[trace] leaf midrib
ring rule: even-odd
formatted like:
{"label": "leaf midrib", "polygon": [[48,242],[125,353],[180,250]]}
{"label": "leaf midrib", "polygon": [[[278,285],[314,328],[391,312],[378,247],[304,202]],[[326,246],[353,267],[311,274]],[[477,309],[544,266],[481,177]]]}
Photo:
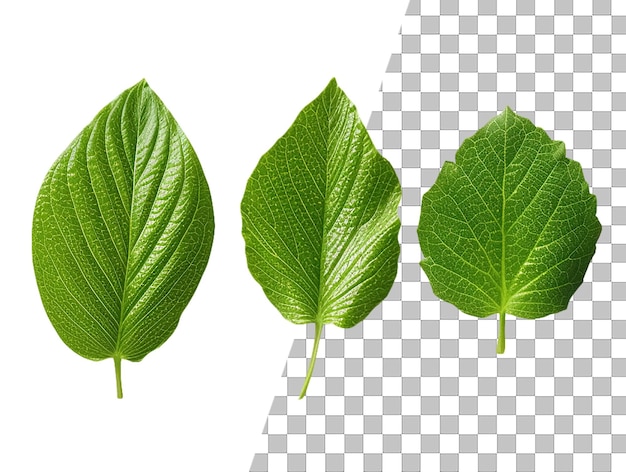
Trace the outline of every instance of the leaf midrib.
{"label": "leaf midrib", "polygon": [[[500,269],[501,273],[501,303],[499,312],[503,316],[505,315],[508,303],[508,298],[506,280],[506,238],[505,223],[506,201],[506,186],[507,164],[507,140],[508,136],[507,129],[507,123],[509,114],[505,112],[504,117],[504,140],[503,175],[501,193],[502,200],[501,213],[500,217],[501,219],[500,225],[501,229],[501,265]],[[515,154],[511,162],[515,159],[517,153]],[[526,137],[525,135],[522,145]]]}
{"label": "leaf midrib", "polygon": [[[343,98],[342,94],[335,88],[329,100],[329,108],[325,109],[325,115],[329,117],[325,121],[327,138],[325,144],[326,162],[325,189],[323,197],[322,222],[322,230],[319,273],[320,275],[318,291],[317,310],[315,318],[316,323],[327,323],[326,317],[329,304],[338,298],[337,297],[328,299],[327,289],[327,280],[324,276],[333,274],[334,270],[350,247],[348,242],[344,244],[339,253],[335,254],[331,266],[326,270],[326,261],[324,248],[327,246],[326,241],[327,236],[334,226],[337,220],[341,215],[341,211],[337,213],[335,219],[327,226],[326,221],[326,215],[328,211],[328,195],[333,192],[329,185],[329,163],[340,150],[341,146],[336,144],[330,151],[333,134],[338,134],[337,129],[343,130],[349,125],[348,120],[349,114],[345,112],[344,108],[351,109],[351,105],[341,103],[333,108],[333,102]],[[350,187],[345,193],[345,199],[340,202],[335,202],[335,206],[343,208],[350,197],[355,184],[358,179],[360,166],[364,156],[364,152],[359,155],[358,164],[351,176]],[[350,143],[354,142],[358,127],[354,123],[349,126],[349,136],[346,140]],[[356,226],[357,230],[361,227],[363,215],[361,213],[359,222]],[[374,191],[369,194],[371,200]],[[351,264],[347,271],[355,264]],[[376,182],[377,186],[381,179]]]}
{"label": "leaf midrib", "polygon": [[[327,233],[325,224],[326,218],[328,198],[328,183],[329,163],[330,159],[329,154],[329,143],[332,130],[331,123],[331,119],[333,115],[332,111],[332,101],[335,95],[329,93],[329,108],[324,110],[328,119],[324,120],[327,132],[322,135],[326,138],[324,142],[325,162],[325,179],[324,191],[322,197],[323,202],[321,220],[322,224],[321,243],[319,258],[319,271],[318,294],[316,306],[315,321],[316,326],[324,323],[322,307],[322,302],[324,295],[325,281],[324,277],[325,255],[324,249],[326,246],[325,242]],[[322,99],[322,104],[326,109],[325,103]],[[316,120],[318,123],[322,120]]]}
{"label": "leaf midrib", "polygon": [[[134,242],[132,240],[132,222],[134,214],[135,198],[135,191],[137,183],[142,176],[148,166],[149,158],[146,161],[146,165],[139,176],[138,169],[137,149],[141,134],[142,116],[142,106],[144,98],[145,87],[142,87],[139,96],[136,100],[136,114],[135,133],[136,139],[134,146],[132,186],[130,196],[130,206],[129,210],[127,252],[124,270],[124,282],[120,309],[118,326],[115,349],[113,357],[123,357],[123,353],[120,351],[122,340],[123,323],[128,313],[128,291],[131,280],[129,266],[131,255],[145,228],[145,223]],[[147,156],[151,156],[155,149],[159,133],[159,118],[158,120],[159,108],[158,103],[150,104],[149,105],[155,115],[155,136],[150,142],[150,149],[146,148],[144,151]],[[169,159],[169,154],[163,165],[163,172],[161,172],[160,180],[155,193],[157,196],[161,187]],[[124,109],[130,97],[130,93],[126,98]],[[154,203],[153,199],[151,209],[147,215],[151,214]],[[167,145],[169,150],[170,143],[168,138]]]}

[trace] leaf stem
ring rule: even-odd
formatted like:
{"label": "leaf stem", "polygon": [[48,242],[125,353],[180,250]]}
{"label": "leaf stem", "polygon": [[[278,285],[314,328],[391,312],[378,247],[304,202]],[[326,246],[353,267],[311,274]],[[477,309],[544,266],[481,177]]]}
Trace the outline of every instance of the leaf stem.
{"label": "leaf stem", "polygon": [[314,343],[313,350],[306,378],[302,389],[300,394],[299,399],[302,399],[305,395],[311,378],[313,373],[320,339],[323,326],[323,323],[318,322],[316,325],[315,338]]}
{"label": "leaf stem", "polygon": [[121,357],[117,356],[112,357],[114,360],[116,379],[117,394],[117,398],[119,399],[123,398],[122,384],[121,377]]}
{"label": "leaf stem", "polygon": [[501,311],[499,321],[499,326],[497,346],[496,350],[497,354],[503,354],[505,351],[505,340],[506,336],[505,331],[505,319],[506,313]]}

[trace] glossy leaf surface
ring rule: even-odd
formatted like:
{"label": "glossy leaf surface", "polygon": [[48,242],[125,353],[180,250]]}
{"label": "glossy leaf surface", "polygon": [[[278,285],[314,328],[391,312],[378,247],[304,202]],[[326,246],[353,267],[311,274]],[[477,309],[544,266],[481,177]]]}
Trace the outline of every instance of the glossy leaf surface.
{"label": "glossy leaf surface", "polygon": [[463,142],[456,155],[456,163],[446,161],[433,187],[423,196],[418,235],[424,258],[421,263],[437,296],[473,316],[484,317],[497,313],[501,314],[498,352],[504,352],[504,319],[506,313],[523,318],[538,318],[564,310],[573,294],[581,283],[594,252],[601,227],[596,215],[596,197],[590,193],[579,162],[566,158],[564,143],[552,140],[544,131],[508,108],[490,121],[474,135]]}
{"label": "glossy leaf surface", "polygon": [[322,93],[302,110],[291,127],[260,160],[248,182],[242,204],[243,232],[249,269],[268,297],[285,318],[294,323],[315,323],[316,339],[308,374],[302,392],[304,396],[312,372],[322,327],[330,323],[347,329],[362,321],[387,295],[395,279],[399,254],[398,232],[400,227],[398,209],[401,193],[399,181],[391,164],[377,152],[353,105],[333,79]]}
{"label": "glossy leaf surface", "polygon": [[53,165],[45,178],[36,203],[33,225],[33,262],[41,298],[49,318],[62,340],[75,352],[88,359],[99,360],[112,357],[115,362],[119,398],[122,394],[120,371],[121,359],[138,361],[166,341],[176,327],[182,312],[196,288],[208,261],[214,233],[213,213],[209,189],[199,161],[190,143],[170,113],[145,81],[141,81],[107,105],[75,139]]}

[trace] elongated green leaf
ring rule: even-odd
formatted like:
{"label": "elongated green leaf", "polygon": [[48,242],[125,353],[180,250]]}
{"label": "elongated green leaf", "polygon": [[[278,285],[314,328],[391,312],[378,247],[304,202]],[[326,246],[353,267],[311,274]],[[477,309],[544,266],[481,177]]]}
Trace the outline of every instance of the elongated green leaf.
{"label": "elongated green leaf", "polygon": [[145,81],[141,81],[107,105],[76,138],[52,166],[43,183],[36,204],[33,225],[33,262],[41,298],[49,318],[62,340],[78,354],[92,360],[114,358],[119,398],[122,396],[120,371],[122,359],[137,361],[166,341],[176,327],[182,312],[195,290],[208,261],[214,230],[212,203],[208,186],[199,161],[188,140],[170,113]]}
{"label": "elongated green leaf", "polygon": [[434,185],[423,197],[418,234],[424,258],[421,263],[437,296],[453,304],[465,313],[479,317],[500,313],[498,353],[504,352],[504,338],[505,314],[534,319],[564,310],[573,294],[582,282],[601,230],[596,214],[596,197],[590,193],[579,163],[565,157],[565,144],[550,139],[548,135],[529,120],[517,115],[507,107],[504,112],[490,121],[473,136],[465,140],[456,154],[456,163],[446,162]]}
{"label": "elongated green leaf", "polygon": [[313,370],[322,326],[331,323],[343,328],[349,328],[362,321],[388,293],[396,276],[399,253],[398,235],[400,224],[397,212],[401,194],[399,181],[391,165],[376,150],[353,105],[333,79],[322,93],[302,110],[291,127],[260,160],[248,182],[242,204],[243,232],[249,269],[268,297],[286,319],[296,324],[312,323],[316,324],[316,335],[312,358],[301,396],[305,394]]}

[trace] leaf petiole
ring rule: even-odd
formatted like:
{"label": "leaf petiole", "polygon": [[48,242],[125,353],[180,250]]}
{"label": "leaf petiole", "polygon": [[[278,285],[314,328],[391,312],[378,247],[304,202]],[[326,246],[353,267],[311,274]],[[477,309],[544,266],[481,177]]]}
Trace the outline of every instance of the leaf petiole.
{"label": "leaf petiole", "polygon": [[306,394],[307,388],[313,373],[321,334],[323,327],[323,323],[318,322],[316,325],[315,337],[313,349],[309,367],[305,381],[299,397],[301,400]]}
{"label": "leaf petiole", "polygon": [[499,321],[499,327],[497,344],[497,348],[496,350],[497,354],[503,354],[505,351],[505,341],[506,337],[505,330],[505,319],[506,313],[501,311]]}
{"label": "leaf petiole", "polygon": [[123,398],[122,384],[121,377],[121,357],[117,356],[113,356],[114,361],[116,378],[117,396],[119,399]]}

